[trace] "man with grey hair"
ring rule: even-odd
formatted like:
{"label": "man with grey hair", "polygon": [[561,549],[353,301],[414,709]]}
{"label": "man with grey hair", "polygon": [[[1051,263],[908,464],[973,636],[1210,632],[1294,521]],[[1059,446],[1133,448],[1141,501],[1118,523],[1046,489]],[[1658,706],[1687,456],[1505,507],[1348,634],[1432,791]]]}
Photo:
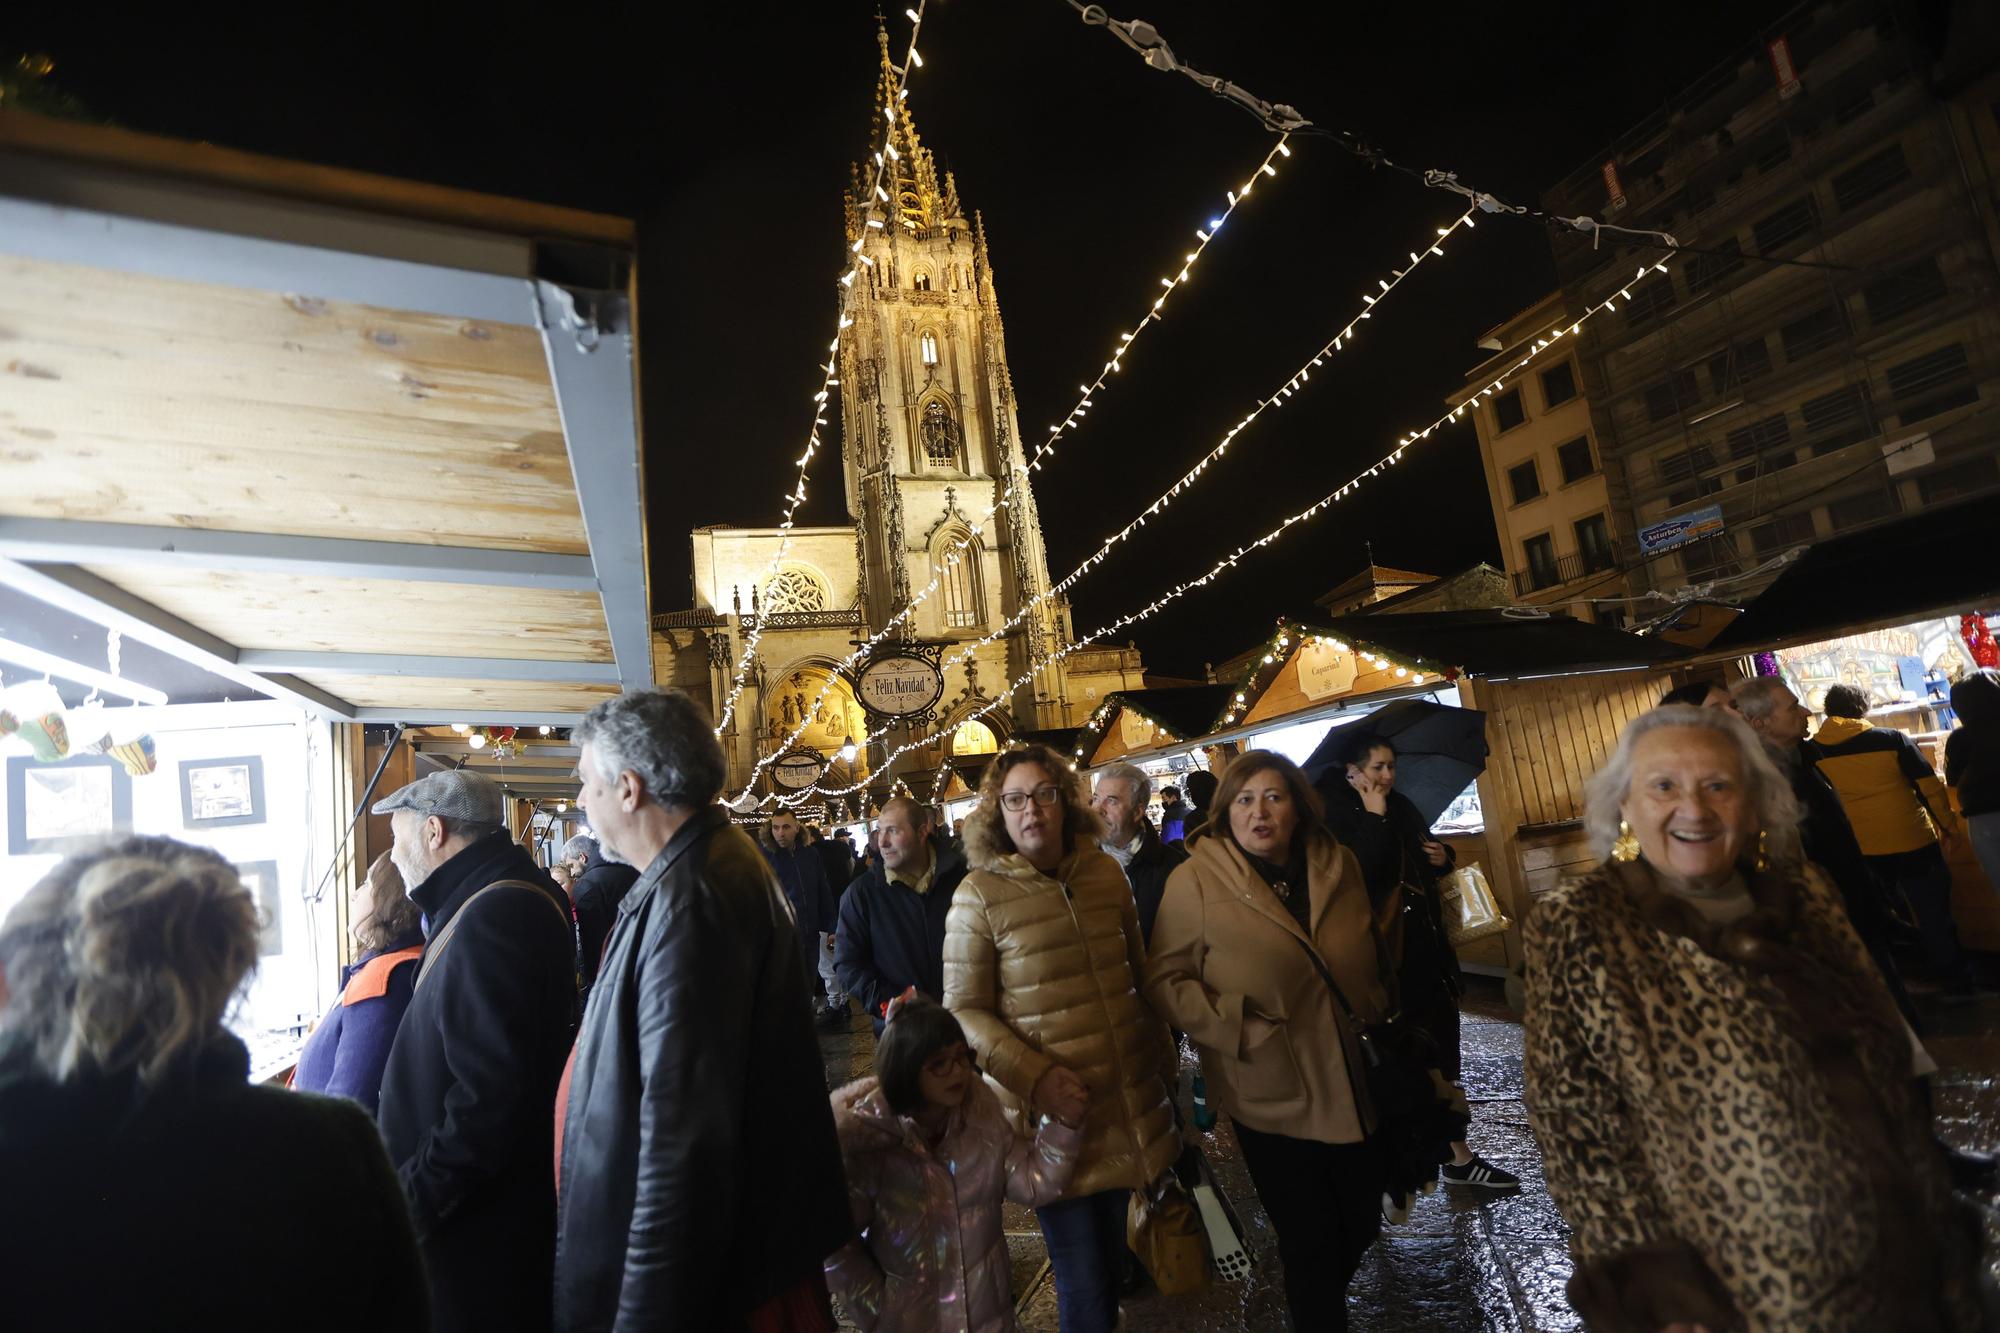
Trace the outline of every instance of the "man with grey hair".
{"label": "man with grey hair", "polygon": [[1804,855],[1826,871],[1840,893],[1851,922],[1876,963],[1905,1017],[1915,1020],[1915,1010],[1905,990],[1890,949],[1893,924],[1883,887],[1867,864],[1838,795],[1816,765],[1817,749],[1806,739],[1811,714],[1781,678],[1761,675],[1739,682],[1731,689],[1731,701],[1738,713],[1764,743],[1803,809],[1799,832]]}
{"label": "man with grey hair", "polygon": [[413,993],[387,1058],[377,1119],[404,1189],[430,1280],[434,1330],[525,1330],[546,1328],[550,1297],[547,1256],[554,1243],[555,1217],[547,1182],[546,1128],[576,1013],[574,946],[568,899],[504,826],[505,796],[489,778],[464,769],[431,773],[374,804],[373,813],[391,816],[392,859],[423,916],[426,938]]}
{"label": "man with grey hair", "polygon": [[565,845],[565,854],[577,858],[573,892],[577,932],[577,967],[583,1000],[587,1004],[589,992],[595,980],[608,936],[623,898],[638,879],[638,870],[613,858],[595,837],[579,833]]}
{"label": "man with grey hair", "polygon": [[1099,846],[1121,864],[1132,888],[1143,935],[1148,945],[1169,874],[1188,857],[1183,847],[1164,843],[1146,815],[1152,791],[1150,778],[1135,764],[1120,762],[1095,771],[1091,805],[1105,823],[1106,833]]}
{"label": "man with grey hair", "polygon": [[821,1262],[851,1235],[852,1220],[791,911],[770,867],[717,801],[727,772],[706,711],[680,690],[635,691],[595,706],[575,730],[582,804],[607,853],[642,870],[617,913],[558,1106],[555,1328],[563,1333],[637,1328],[686,1329],[832,1325]]}

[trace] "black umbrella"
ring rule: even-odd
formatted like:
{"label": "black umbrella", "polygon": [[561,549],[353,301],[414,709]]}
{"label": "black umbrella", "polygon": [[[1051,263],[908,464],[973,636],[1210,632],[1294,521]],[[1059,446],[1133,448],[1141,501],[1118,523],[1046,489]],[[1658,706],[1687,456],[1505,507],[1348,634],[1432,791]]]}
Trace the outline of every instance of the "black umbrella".
{"label": "black umbrella", "polygon": [[1345,781],[1341,752],[1358,732],[1372,733],[1390,742],[1397,754],[1395,789],[1414,804],[1429,826],[1485,769],[1488,752],[1484,711],[1448,706],[1415,698],[1396,701],[1360,718],[1331,728],[1303,767],[1309,780],[1331,784]]}

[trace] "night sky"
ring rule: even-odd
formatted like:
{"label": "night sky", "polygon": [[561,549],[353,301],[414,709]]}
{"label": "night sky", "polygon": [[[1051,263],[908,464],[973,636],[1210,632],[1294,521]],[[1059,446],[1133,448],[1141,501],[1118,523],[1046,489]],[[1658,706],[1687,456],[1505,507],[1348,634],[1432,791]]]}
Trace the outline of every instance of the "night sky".
{"label": "night sky", "polygon": [[[876,68],[872,2],[816,0],[809,4],[675,9],[671,28],[606,5],[492,6],[437,30],[412,29],[407,13],[343,7],[250,29],[177,6],[172,29],[145,34],[96,13],[0,20],[0,50],[47,51],[60,87],[124,127],[638,217],[642,236],[641,318],[655,609],[691,605],[687,532],[702,523],[774,524],[811,416],[843,252],[840,199],[849,161],[864,155]],[[1175,269],[1201,226],[1269,148],[1256,121],[1178,76],[1158,72],[1059,0],[933,0],[910,97],[919,130],[987,224],[1025,442],[1040,440]],[[1671,10],[1609,4],[1434,6],[1120,0],[1113,14],[1152,21],[1184,61],[1372,142],[1399,162],[1454,170],[1475,186],[1529,204],[1784,11],[1770,0],[1696,1]],[[1280,177],[1249,199],[1078,431],[1035,479],[1053,569],[1063,574],[1162,490],[1341,325],[1366,291],[1461,210],[1456,197],[1365,165],[1327,141],[1297,140]],[[1339,483],[1432,417],[1474,364],[1478,336],[1551,290],[1554,269],[1537,223],[1493,217],[1428,264],[1302,394],[1240,436],[1226,459],[1074,590],[1078,633],[1135,608]],[[1379,563],[1441,574],[1500,557],[1470,424],[1431,437],[1394,470],[1162,615],[1129,630],[1152,670],[1186,675],[1231,655],[1360,567],[1368,540]],[[801,523],[846,523],[835,453],[817,466]],[[899,56],[909,27],[894,3],[890,31]]]}

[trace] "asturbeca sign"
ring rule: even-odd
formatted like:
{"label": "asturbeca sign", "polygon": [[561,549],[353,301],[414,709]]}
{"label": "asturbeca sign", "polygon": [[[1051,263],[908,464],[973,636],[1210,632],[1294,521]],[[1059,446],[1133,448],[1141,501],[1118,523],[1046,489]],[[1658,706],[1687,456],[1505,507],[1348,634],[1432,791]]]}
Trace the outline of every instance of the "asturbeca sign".
{"label": "asturbeca sign", "polygon": [[910,717],[926,713],[936,705],[943,692],[943,675],[935,665],[919,657],[900,652],[887,654],[870,661],[858,674],[856,693],[864,707],[879,715],[894,718]]}

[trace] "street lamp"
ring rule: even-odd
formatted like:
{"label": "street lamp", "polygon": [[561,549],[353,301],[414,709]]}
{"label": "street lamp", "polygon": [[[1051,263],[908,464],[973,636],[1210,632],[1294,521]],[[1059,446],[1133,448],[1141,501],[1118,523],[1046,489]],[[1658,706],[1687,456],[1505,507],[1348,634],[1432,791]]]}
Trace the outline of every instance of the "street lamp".
{"label": "street lamp", "polygon": [[844,736],[843,744],[839,752],[841,759],[845,762],[851,764],[857,758],[858,748],[851,735]]}

